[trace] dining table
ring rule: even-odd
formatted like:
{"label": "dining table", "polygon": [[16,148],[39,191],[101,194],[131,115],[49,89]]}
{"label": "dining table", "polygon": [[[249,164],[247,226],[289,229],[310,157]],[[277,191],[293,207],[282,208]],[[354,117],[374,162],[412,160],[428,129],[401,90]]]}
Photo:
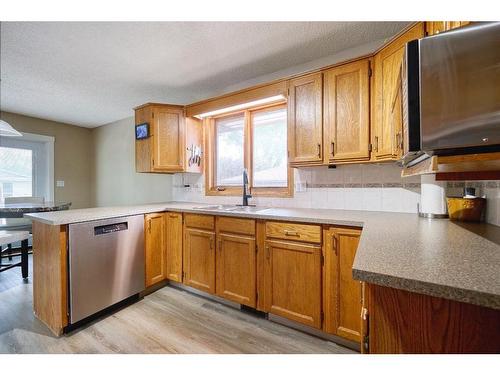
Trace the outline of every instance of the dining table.
{"label": "dining table", "polygon": [[23,218],[24,214],[29,213],[34,213],[56,211],[67,210],[71,207],[71,202],[58,202],[49,201],[42,203],[4,203],[0,202],[0,229],[17,230],[23,230],[31,226],[31,222],[29,219]]}
{"label": "dining table", "polygon": [[[23,203],[6,203],[0,202],[0,233],[3,240],[0,247],[0,273],[15,267],[21,267],[22,271],[22,276],[24,279],[28,277],[28,254],[31,248],[30,242],[31,240],[30,234],[32,229],[32,223],[30,219],[24,217],[24,214],[55,211],[67,210],[71,207],[71,202],[53,202],[50,201],[42,203],[25,202]],[[17,248],[11,247],[12,243],[8,243],[7,239],[11,242],[19,241],[21,245]],[[14,256],[20,256],[22,261],[15,263],[11,263]],[[3,263],[2,258],[8,258],[11,262],[7,264]],[[8,255],[1,255],[5,250]]]}

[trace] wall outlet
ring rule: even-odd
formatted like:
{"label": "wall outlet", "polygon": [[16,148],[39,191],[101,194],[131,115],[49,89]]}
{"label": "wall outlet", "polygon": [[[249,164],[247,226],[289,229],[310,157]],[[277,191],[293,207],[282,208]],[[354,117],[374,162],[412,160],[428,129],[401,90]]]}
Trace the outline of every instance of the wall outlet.
{"label": "wall outlet", "polygon": [[65,186],[65,182],[62,180],[57,180],[56,182],[56,186],[59,187],[63,187]]}

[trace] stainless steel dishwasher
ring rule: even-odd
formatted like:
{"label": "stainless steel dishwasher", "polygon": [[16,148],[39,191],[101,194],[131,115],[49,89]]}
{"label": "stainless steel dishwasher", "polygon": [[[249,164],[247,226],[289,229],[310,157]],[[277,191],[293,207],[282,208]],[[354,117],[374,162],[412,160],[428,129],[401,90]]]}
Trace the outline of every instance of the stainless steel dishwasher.
{"label": "stainless steel dishwasher", "polygon": [[131,216],[95,221],[73,224],[69,224],[69,299],[70,323],[73,324],[87,317],[140,292],[145,290],[144,215]]}

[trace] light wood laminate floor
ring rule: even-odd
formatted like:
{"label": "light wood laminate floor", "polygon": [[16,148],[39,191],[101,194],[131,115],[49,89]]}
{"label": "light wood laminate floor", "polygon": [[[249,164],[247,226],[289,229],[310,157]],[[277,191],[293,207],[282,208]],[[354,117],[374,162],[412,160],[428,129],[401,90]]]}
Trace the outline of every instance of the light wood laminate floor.
{"label": "light wood laminate floor", "polygon": [[[0,353],[355,353],[351,350],[250,314],[171,287],[165,287],[147,296],[135,304],[131,305],[60,338],[54,337],[43,324],[34,317],[32,311],[32,282],[24,283],[17,271],[15,276],[19,277],[18,285],[12,286],[13,282],[9,280],[9,287],[0,290]],[[4,273],[0,278],[0,284],[7,279]]]}

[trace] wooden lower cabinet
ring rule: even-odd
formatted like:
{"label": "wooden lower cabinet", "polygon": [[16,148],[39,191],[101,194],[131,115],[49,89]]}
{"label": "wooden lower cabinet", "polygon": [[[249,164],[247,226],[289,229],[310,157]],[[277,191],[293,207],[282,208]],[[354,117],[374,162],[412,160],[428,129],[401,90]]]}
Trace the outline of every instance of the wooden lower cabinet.
{"label": "wooden lower cabinet", "polygon": [[217,239],[218,249],[216,257],[216,289],[217,295],[226,299],[248,306],[256,308],[256,243],[254,237],[244,236],[235,234],[217,233]]}
{"label": "wooden lower cabinet", "polygon": [[361,322],[360,318],[362,306],[363,290],[361,282],[357,281],[352,278],[352,267],[359,241],[361,230],[357,229],[332,227],[324,229],[324,254],[325,258],[324,273],[324,284],[323,288],[324,294],[324,330],[329,333],[357,342],[361,342]]}
{"label": "wooden lower cabinet", "polygon": [[165,214],[162,213],[145,214],[145,252],[146,278],[145,283],[147,288],[150,286],[166,279],[166,270],[165,221]]}
{"label": "wooden lower cabinet", "polygon": [[368,315],[368,345],[364,352],[393,354],[400,353],[500,353],[500,311],[479,306],[411,292],[367,283]]}
{"label": "wooden lower cabinet", "polygon": [[177,282],[182,282],[183,262],[183,218],[182,213],[169,212],[165,213],[166,237],[166,279]]}
{"label": "wooden lower cabinet", "polygon": [[322,298],[321,281],[321,246],[304,243],[287,241],[265,240],[266,269],[268,281],[266,287],[267,301],[268,305],[266,310],[271,313],[321,330],[321,302]]}
{"label": "wooden lower cabinet", "polygon": [[215,294],[215,233],[210,231],[194,228],[184,227],[184,273],[183,282],[187,285],[198,289],[205,292]]}

